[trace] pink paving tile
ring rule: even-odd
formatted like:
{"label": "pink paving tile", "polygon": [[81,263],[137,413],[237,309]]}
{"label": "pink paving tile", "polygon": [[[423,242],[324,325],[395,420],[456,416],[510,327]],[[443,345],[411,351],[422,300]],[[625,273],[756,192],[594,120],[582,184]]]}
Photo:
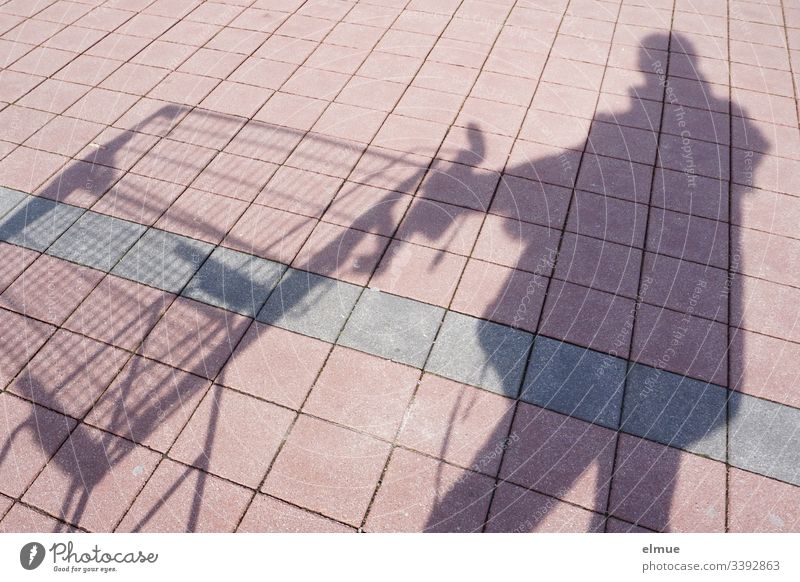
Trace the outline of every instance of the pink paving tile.
{"label": "pink paving tile", "polygon": [[182,119],[190,111],[190,107],[177,105],[148,98],[142,98],[115,123],[116,127],[139,132],[150,135],[162,137],[169,133]]}
{"label": "pink paving tile", "polygon": [[[728,157],[729,151],[727,146],[703,141],[686,136],[682,137],[673,135],[662,134],[660,139],[659,152],[659,163],[662,167],[685,172],[690,171],[703,176],[723,180],[730,180],[730,166]],[[687,159],[687,149],[690,153]],[[734,164],[739,160],[734,159]]]}
{"label": "pink paving tile", "polygon": [[333,28],[333,24],[330,20],[299,14],[295,14],[284,21],[282,25],[278,28],[277,33],[288,37],[318,41],[322,40],[325,35]]}
{"label": "pink paving tile", "polygon": [[367,519],[366,531],[378,532],[479,532],[486,518],[494,484],[494,480],[485,476],[458,468],[403,449],[395,449]]}
{"label": "pink paving tile", "polygon": [[0,532],[5,533],[71,533],[79,531],[63,523],[45,514],[28,507],[20,503],[16,503],[8,512],[0,522]]}
{"label": "pink paving tile", "polygon": [[411,82],[419,69],[423,61],[422,57],[407,56],[378,52],[372,52],[358,71],[359,75],[370,78],[407,84]]}
{"label": "pink paving tile", "polygon": [[499,179],[499,174],[465,165],[435,160],[422,183],[420,195],[425,198],[467,207],[472,209],[485,211],[489,205]]}
{"label": "pink paving tile", "polygon": [[616,436],[614,431],[521,402],[511,430],[508,446],[500,473],[502,479],[518,484],[598,512],[605,511],[614,459]]}
{"label": "pink paving tile", "polygon": [[118,29],[119,32],[128,35],[153,39],[159,36],[175,23],[173,20],[168,18],[141,12],[137,14]]}
{"label": "pink paving tile", "polygon": [[21,372],[15,381],[10,385],[9,390],[34,402],[76,418],[82,418],[109,384],[128,358],[128,354],[118,349],[65,330],[58,330]]}
{"label": "pink paving tile", "polygon": [[346,22],[339,22],[328,35],[324,41],[336,45],[369,50],[376,44],[382,35],[381,29],[376,27],[361,24]]}
{"label": "pink paving tile", "polygon": [[0,338],[5,346],[10,346],[0,352],[0,386],[5,387],[27,363],[53,332],[54,328],[49,325],[6,310],[0,310]]}
{"label": "pink paving tile", "polygon": [[401,83],[356,76],[349,81],[336,98],[336,102],[360,106],[387,112],[392,110],[407,87]]}
{"label": "pink paving tile", "polygon": [[[661,101],[653,101],[641,98],[634,95],[620,95],[605,93],[601,93],[597,105],[597,111],[592,119],[629,126],[645,130],[655,130],[661,121],[662,105]],[[664,128],[666,131],[666,122]]]}
{"label": "pink paving tile", "polygon": [[587,119],[535,109],[531,109],[527,115],[520,131],[519,138],[561,148],[569,149],[582,150],[591,124]]}
{"label": "pink paving tile", "polygon": [[[729,186],[728,182],[701,176],[689,176],[683,172],[659,168],[654,172],[652,204],[657,207],[676,211],[691,215],[713,219],[727,221],[729,201]],[[741,198],[733,195],[732,201],[736,205]],[[702,191],[702,196],[696,194]]]}
{"label": "pink paving tile", "polygon": [[387,238],[327,223],[320,222],[316,227],[292,263],[293,267],[306,270],[359,285],[366,284],[376,267],[389,241]]}
{"label": "pink paving tile", "polygon": [[341,73],[326,71],[300,66],[281,88],[285,92],[303,96],[332,101],[349,80],[349,76]]}
{"label": "pink paving tile", "polygon": [[540,332],[546,336],[623,357],[628,357],[633,315],[635,304],[633,300],[561,281],[553,281],[548,292],[548,297],[543,310]]}
{"label": "pink paving tile", "polygon": [[54,119],[27,140],[27,144],[34,148],[72,157],[89,144],[103,129],[102,125],[82,120],[59,116]]}
{"label": "pink paving tile", "polygon": [[559,228],[563,226],[566,216],[571,194],[569,189],[509,175],[502,175],[490,209],[492,213],[519,220]]}
{"label": "pink paving tile", "polygon": [[[104,130],[85,148],[79,154],[81,160],[122,170],[128,170],[158,141],[158,137],[150,134],[111,127]],[[170,112],[164,112],[164,117],[171,117]]]}
{"label": "pink paving tile", "polygon": [[86,422],[130,440],[161,452],[166,452],[175,440],[208,388],[208,381],[157,362],[134,356],[126,365],[86,418]]}
{"label": "pink paving tile", "polygon": [[113,184],[122,176],[123,171],[105,166],[83,161],[74,161],[67,166],[36,190],[35,195],[84,208],[88,208],[95,204],[109,188]]}
{"label": "pink paving tile", "polygon": [[64,166],[69,160],[63,156],[29,148],[23,146],[17,148],[0,161],[0,176],[3,176],[3,185],[24,192],[33,192],[47,179]]}
{"label": "pink paving tile", "polygon": [[323,220],[342,226],[385,236],[391,236],[394,232],[404,215],[412,199],[407,195],[353,182],[346,182],[342,187],[324,214]]}
{"label": "pink paving tile", "polygon": [[0,293],[14,281],[39,255],[37,252],[4,242],[0,242]]}
{"label": "pink paving tile", "polygon": [[430,157],[417,155],[410,153],[400,153],[377,147],[369,147],[354,169],[350,178],[354,181],[389,190],[413,194],[419,185],[430,163]]}
{"label": "pink paving tile", "polygon": [[255,115],[255,119],[303,131],[310,130],[329,103],[325,101],[277,91],[269,100]]}
{"label": "pink paving tile", "polygon": [[353,74],[360,66],[368,53],[361,49],[330,44],[326,43],[319,44],[316,49],[309,57],[303,65],[316,68],[323,70],[333,71],[345,74]]}
{"label": "pink paving tile", "polygon": [[405,31],[389,30],[382,38],[376,46],[376,50],[397,55],[413,57],[422,57],[426,56],[436,41],[436,36]]}
{"label": "pink paving tile", "polygon": [[0,406],[3,412],[0,424],[0,433],[2,433],[5,451],[0,464],[0,491],[12,497],[21,495],[65,439],[76,423],[73,420],[30,403],[8,394],[0,394]]}
{"label": "pink paving tile", "polygon": [[343,180],[326,175],[298,169],[287,166],[283,166],[277,170],[256,199],[256,203],[286,211],[316,218],[320,217],[340,187]]}
{"label": "pink paving tile", "polygon": [[432,156],[436,151],[443,140],[447,131],[447,126],[433,122],[394,115],[390,115],[387,119],[374,139],[373,144],[379,147],[415,154]]}
{"label": "pink paving tile", "polygon": [[112,435],[81,425],[74,432],[28,490],[23,500],[69,522],[92,531],[110,531],[121,518],[157,464],[160,455]]}
{"label": "pink paving tile", "polygon": [[[185,19],[181,19],[173,26],[158,38],[166,41],[180,43],[195,46],[201,46],[214,37],[216,33],[222,29],[222,27],[211,23],[201,23],[192,21]],[[184,5],[180,10],[187,10]]]}
{"label": "pink paving tile", "polygon": [[224,148],[227,143],[237,134],[244,124],[244,120],[233,116],[222,115],[205,109],[197,108],[190,112],[178,122],[174,129],[170,132],[168,137],[173,140],[219,150]]}
{"label": "pink paving tile", "polygon": [[348,177],[366,149],[366,145],[352,140],[320,135],[315,133],[307,133],[286,161],[287,165],[300,169],[328,175],[343,179]]}
{"label": "pink paving tile", "polygon": [[793,238],[778,236],[770,232],[762,232],[736,227],[731,227],[731,253],[735,259],[730,266],[732,270],[754,277],[758,277],[782,284],[793,286],[800,286],[800,272],[796,267],[800,253],[800,242]]}
{"label": "pink paving tile", "polygon": [[175,459],[252,488],[256,488],[261,483],[295,416],[291,411],[221,387],[214,387],[206,396],[170,451],[170,456]]}
{"label": "pink paving tile", "polygon": [[105,124],[112,124],[137,101],[138,97],[125,93],[98,88],[93,88],[65,111],[65,115]]}
{"label": "pink paving tile", "polygon": [[13,64],[10,68],[17,71],[44,76],[50,76],[60,69],[70,61],[77,55],[73,52],[40,46],[32,50]]}
{"label": "pink paving tile", "polygon": [[461,255],[469,255],[471,251],[483,221],[483,213],[458,206],[417,198],[411,205],[397,233],[398,238],[414,243]]}
{"label": "pink paving tile", "polygon": [[214,378],[225,363],[250,323],[250,319],[221,309],[185,298],[177,298],[147,337],[141,349],[141,354],[207,378]]}
{"label": "pink paving tile", "polygon": [[216,50],[205,48],[201,48],[185,61],[177,70],[180,72],[222,79],[227,78],[246,58],[242,55],[230,52]]}
{"label": "pink paving tile", "polygon": [[616,243],[623,244],[639,248],[643,247],[648,210],[646,206],[588,192],[577,190],[575,196],[567,223],[567,230],[589,236]]}
{"label": "pink paving tile", "polygon": [[492,50],[483,68],[488,71],[508,75],[520,77],[526,79],[538,79],[542,72],[546,59],[546,55],[539,55],[525,52],[506,47],[496,46]]}
{"label": "pink paving tile", "polygon": [[647,250],[721,268],[728,268],[728,225],[724,222],[652,208],[647,239]]}
{"label": "pink paving tile", "polygon": [[651,533],[653,531],[639,526],[634,525],[622,520],[614,518],[608,518],[606,526],[606,533]]}
{"label": "pink paving tile", "polygon": [[219,80],[203,76],[179,72],[172,72],[153,89],[148,93],[149,97],[186,105],[197,105],[210,93],[215,86],[219,84]]}
{"label": "pink paving tile", "polygon": [[305,508],[318,512],[355,526],[360,526],[390,451],[389,444],[307,416],[300,416],[264,483],[263,491]]}
{"label": "pink paving tile", "polygon": [[[205,46],[212,49],[227,50],[247,55],[251,54],[263,44],[268,35],[257,31],[252,31],[229,27],[220,30],[215,37],[208,41]],[[198,10],[206,6],[211,6],[210,2],[209,4],[198,6]],[[226,6],[226,8],[237,8],[230,6]],[[222,6],[220,3],[214,6]]]}
{"label": "pink paving tile", "polygon": [[692,262],[665,256],[646,253],[642,276],[641,295],[644,301],[658,307],[667,307],[679,312],[690,313],[725,323],[728,318],[728,287],[730,283],[726,271]]}
{"label": "pink paving tile", "polygon": [[254,323],[243,338],[219,376],[218,381],[222,384],[293,409],[299,409],[310,390],[330,350],[330,345],[324,342],[272,326]]}
{"label": "pink paving tile", "polygon": [[132,17],[134,13],[124,10],[101,6],[96,8],[79,19],[76,24],[80,26],[105,31],[110,31],[115,29]]}
{"label": "pink paving tile", "polygon": [[441,148],[437,154],[438,158],[445,159],[450,161],[495,171],[505,165],[507,156],[512,148],[513,138],[482,132],[479,127],[472,125],[465,127],[459,127],[455,126],[450,128]]}
{"label": "pink paving tile", "polygon": [[469,259],[450,307],[457,311],[529,331],[536,331],[549,280],[547,276],[517,270],[474,259]]}
{"label": "pink paving tile", "polygon": [[555,260],[559,236],[558,232],[550,228],[492,215],[487,215],[480,235],[472,255],[476,258],[510,267],[517,268],[549,277]]}
{"label": "pink paving tile", "polygon": [[160,68],[170,71],[175,69],[195,52],[196,48],[191,46],[180,44],[161,41],[154,41],[129,60],[131,60],[131,62]]}
{"label": "pink paving tile", "polygon": [[513,402],[494,394],[438,377],[426,374],[420,384],[411,406],[406,414],[398,440],[399,444],[460,466],[493,476],[497,474],[509,431],[514,407]]}
{"label": "pink paving tile", "polygon": [[508,159],[507,173],[516,176],[570,188],[574,186],[581,158],[581,153],[575,150],[566,150],[533,142],[518,140],[514,144]]}
{"label": "pink paving tile", "polygon": [[135,174],[127,173],[92,207],[93,211],[128,220],[145,225],[152,225],[161,215],[178,197],[184,189],[184,186]]}
{"label": "pink paving tile", "polygon": [[316,224],[316,219],[306,217],[258,205],[252,205],[243,215],[223,241],[222,245],[286,264],[291,262],[304,243]]}
{"label": "pink paving tile", "polygon": [[84,95],[88,92],[89,88],[83,85],[55,79],[48,79],[34,89],[18,102],[21,106],[58,114],[62,113]]}
{"label": "pink paving tile", "polygon": [[0,74],[3,84],[0,88],[0,98],[4,101],[15,101],[26,94],[33,88],[45,80],[43,77],[12,71],[4,69]]}
{"label": "pink paving tile", "polygon": [[592,125],[588,140],[587,151],[597,154],[647,164],[653,164],[656,158],[657,134],[655,129],[642,129],[621,125],[619,121],[608,123],[595,121]]}
{"label": "pink paving tile", "polygon": [[342,347],[336,347],[332,352],[302,411],[330,421],[390,440],[394,438],[417,383],[418,370],[380,358]]}
{"label": "pink paving tile", "polygon": [[800,294],[797,289],[745,276],[739,276],[737,284],[731,287],[730,317],[732,325],[771,336],[800,343],[800,313],[797,308],[800,303]]}
{"label": "pink paving tile", "polygon": [[58,325],[62,323],[92,290],[103,277],[101,272],[46,255],[42,255],[12,283],[0,297],[0,305],[26,315]]}
{"label": "pink paving tile", "polygon": [[236,222],[247,207],[246,202],[232,198],[195,189],[189,188],[180,196],[160,219],[154,224],[157,228],[187,236],[214,244],[218,244]]}
{"label": "pink paving tile", "polygon": [[647,203],[649,199],[653,169],[650,165],[639,164],[634,162],[586,153],[582,161],[580,172],[576,184],[579,189],[636,202]]}
{"label": "pink paving tile", "polygon": [[333,137],[364,143],[370,142],[386,118],[385,112],[342,103],[332,103],[326,110],[312,128],[314,132]]}
{"label": "pink paving tile", "polygon": [[465,257],[401,241],[393,241],[388,248],[369,285],[383,291],[424,302],[445,307],[449,304],[466,261]]}
{"label": "pink paving tile", "polygon": [[[571,87],[555,83],[541,82],[531,104],[533,109],[555,112],[562,112],[570,115],[587,119],[592,119],[595,114],[595,107],[597,103],[597,95],[595,91]],[[625,96],[625,107],[629,106],[628,101],[631,97]]]}
{"label": "pink paving tile", "polygon": [[507,104],[503,104],[474,97],[469,97],[464,103],[455,122],[459,126],[466,127],[473,126],[484,132],[495,133],[507,136],[515,136],[521,125],[526,111],[523,107]]}
{"label": "pink paving tile", "polygon": [[263,533],[344,533],[353,532],[353,529],[321,516],[301,509],[281,501],[265,495],[257,494],[238,527],[236,532]]}
{"label": "pink paving tile", "polygon": [[273,164],[254,159],[221,152],[213,159],[193,182],[191,186],[198,189],[248,202],[252,202],[275,171],[277,167]]}
{"label": "pink paving tile", "polygon": [[482,71],[470,93],[470,97],[525,107],[529,105],[535,91],[536,81],[487,71]]}
{"label": "pink paving tile", "polygon": [[732,468],[730,469],[729,510],[728,531],[749,533],[764,532],[797,532],[800,527],[800,512],[798,512],[798,499],[800,488],[758,475]]}
{"label": "pink paving tile", "polygon": [[633,523],[659,531],[682,532],[722,532],[725,528],[725,464],[621,433],[617,461],[612,486],[609,513]]}
{"label": "pink paving tile", "polygon": [[603,531],[604,521],[603,516],[536,492],[527,490],[509,483],[500,483],[494,496],[486,527],[486,532],[521,533],[567,533],[597,532]]}
{"label": "pink paving tile", "polygon": [[303,137],[304,133],[274,125],[250,120],[225,148],[227,152],[279,164],[285,162],[288,157]]}
{"label": "pink paving tile", "polygon": [[593,63],[586,63],[570,60],[555,58],[551,58],[548,62],[542,74],[541,79],[545,81],[557,83],[580,89],[592,90],[597,91],[604,83],[603,73],[604,69],[603,66]]}
{"label": "pink paving tile", "polygon": [[14,143],[21,144],[31,136],[47,124],[54,116],[49,113],[16,105],[11,105],[0,111],[0,123],[2,123],[2,128],[0,131],[0,139]]}
{"label": "pink paving tile", "polygon": [[401,115],[440,123],[451,124],[459,113],[464,98],[458,95],[412,86],[404,94],[394,109],[394,113]]}
{"label": "pink paving tile", "polygon": [[731,330],[731,336],[729,353],[730,363],[730,387],[748,394],[788,405],[796,408],[800,406],[800,396],[794,388],[798,374],[796,364],[800,355],[800,347],[796,343],[743,330]]}
{"label": "pink paving tile", "polygon": [[637,296],[642,255],[642,251],[631,247],[595,238],[569,233],[563,236],[555,271],[554,278],[633,298]]}
{"label": "pink paving tile", "polygon": [[126,63],[105,79],[101,86],[107,89],[140,95],[144,95],[159,83],[168,73],[168,71],[160,68],[134,63]]}
{"label": "pink paving tile", "polygon": [[277,35],[272,35],[255,51],[254,56],[278,61],[298,65],[302,64],[305,60],[313,51],[316,47],[318,43],[308,40],[298,39]]}
{"label": "pink paving tile", "polygon": [[187,532],[232,532],[243,514],[252,495],[247,489],[166,459],[157,468],[117,528],[117,532],[150,532],[154,533]]}
{"label": "pink paving tile", "polygon": [[178,184],[187,185],[195,179],[216,154],[216,150],[186,143],[164,139],[157,144],[132,168],[132,172],[144,176],[166,180]]}

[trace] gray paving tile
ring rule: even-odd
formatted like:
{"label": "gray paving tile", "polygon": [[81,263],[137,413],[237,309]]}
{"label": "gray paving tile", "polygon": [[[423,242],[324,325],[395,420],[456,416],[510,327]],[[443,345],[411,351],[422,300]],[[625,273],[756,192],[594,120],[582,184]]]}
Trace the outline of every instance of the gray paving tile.
{"label": "gray paving tile", "polygon": [[113,269],[113,274],[177,294],[191,278],[213,249],[213,245],[171,233],[150,228]]}
{"label": "gray paving tile", "polygon": [[387,294],[374,289],[366,289],[359,300],[339,340],[340,344],[413,366],[422,367],[433,341],[444,312],[442,308]]}
{"label": "gray paving tile", "polygon": [[731,397],[730,410],[729,463],[734,466],[788,482],[800,486],[800,410],[740,393],[734,392]]}
{"label": "gray paving tile", "polygon": [[726,437],[726,403],[729,392],[724,388],[635,363],[629,372],[623,407],[622,428],[626,432],[719,460],[725,460]]}
{"label": "gray paving tile", "polygon": [[0,187],[0,218],[6,214],[24,199],[28,195],[23,192],[3,187]]}
{"label": "gray paving tile", "polygon": [[146,227],[135,223],[107,216],[89,211],[84,214],[65,232],[53,244],[47,252],[52,255],[104,271],[111,269],[145,231]]}
{"label": "gray paving tile", "polygon": [[522,392],[521,399],[539,406],[614,429],[618,428],[626,370],[625,360],[539,335],[535,341]]}
{"label": "gray paving tile", "polygon": [[32,196],[17,206],[0,219],[0,239],[15,244],[39,251],[43,251],[76,221],[86,210],[42,198]]}
{"label": "gray paving tile", "polygon": [[513,398],[518,395],[528,352],[533,339],[532,334],[494,323],[452,312],[448,312],[425,369],[460,382],[478,386]]}
{"label": "gray paving tile", "polygon": [[245,315],[254,318],[287,267],[278,263],[222,247],[217,247],[190,281],[182,294],[193,299]]}
{"label": "gray paving tile", "polygon": [[289,269],[258,315],[257,320],[333,343],[339,334],[361,293],[361,287],[303,271]]}

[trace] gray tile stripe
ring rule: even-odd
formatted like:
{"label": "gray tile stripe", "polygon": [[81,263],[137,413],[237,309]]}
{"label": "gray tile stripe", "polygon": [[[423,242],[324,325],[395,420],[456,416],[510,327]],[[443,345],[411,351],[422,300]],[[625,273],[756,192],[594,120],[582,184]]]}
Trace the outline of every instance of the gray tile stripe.
{"label": "gray tile stripe", "polygon": [[[591,422],[724,462],[760,474],[800,486],[800,409],[730,391],[726,388],[635,363],[626,376],[627,360],[419,302],[302,271],[244,253],[3,188],[0,192],[0,239],[171,292],[183,291],[185,296],[289,330],[421,368],[427,357],[426,371]],[[730,422],[726,419],[725,403],[730,399]],[[527,355],[533,350],[526,370]]]}

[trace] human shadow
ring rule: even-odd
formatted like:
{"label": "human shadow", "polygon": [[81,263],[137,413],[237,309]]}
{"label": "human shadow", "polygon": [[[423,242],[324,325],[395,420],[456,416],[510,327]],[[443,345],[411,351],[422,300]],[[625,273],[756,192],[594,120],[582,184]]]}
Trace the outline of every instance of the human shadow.
{"label": "human shadow", "polygon": [[[571,146],[570,153],[535,159],[507,168],[491,209],[514,218],[505,223],[505,233],[517,240],[520,257],[541,257],[526,268],[533,274],[523,293],[515,292],[511,275],[482,315],[490,321],[516,313],[509,325],[537,333],[530,353],[521,354],[510,366],[489,323],[479,333],[487,358],[486,366],[498,370],[505,381],[498,391],[518,400],[512,425],[500,424],[475,455],[476,462],[502,450],[503,461],[491,491],[476,473],[461,478],[436,504],[426,525],[428,531],[446,530],[454,515],[486,506],[485,531],[618,531],[725,530],[725,496],[699,494],[706,487],[724,493],[728,424],[737,414],[739,399],[728,398],[728,359],[740,356],[730,352],[728,328],[742,293],[729,256],[729,224],[741,224],[735,214],[741,206],[731,199],[731,114],[739,128],[737,147],[764,153],[770,144],[742,108],[727,101],[727,88],[706,81],[690,40],[675,33],[645,39],[643,47],[664,46],[666,51],[639,50],[637,68],[642,82],[629,88],[624,111],[601,112],[602,99],[588,129],[587,142]],[[680,485],[685,456],[685,450],[719,462],[690,486]],[[520,227],[521,220],[557,230],[555,236]],[[552,203],[564,189],[571,191],[569,204]],[[544,141],[551,137],[544,128],[533,132]],[[523,381],[511,369],[525,369]],[[504,187],[514,195],[502,196]]]}

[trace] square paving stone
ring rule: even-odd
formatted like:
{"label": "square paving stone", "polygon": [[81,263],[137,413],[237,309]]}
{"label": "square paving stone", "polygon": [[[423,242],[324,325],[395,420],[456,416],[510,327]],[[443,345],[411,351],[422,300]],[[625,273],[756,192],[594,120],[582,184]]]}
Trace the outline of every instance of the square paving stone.
{"label": "square paving stone", "polygon": [[432,344],[444,311],[440,308],[415,301],[383,293],[377,290],[366,289],[360,298],[343,332],[339,343],[366,352],[420,368],[423,364]]}
{"label": "square paving stone", "polygon": [[729,392],[724,388],[635,363],[631,369],[625,393],[621,426],[623,431],[655,441],[719,460],[725,460],[726,426],[726,403]]}
{"label": "square paving stone", "polygon": [[160,460],[160,455],[123,439],[81,424],[39,475],[23,497],[24,501],[68,522],[93,531],[110,531],[122,517]]}
{"label": "square paving stone", "polygon": [[531,360],[528,368],[521,398],[530,403],[610,428],[618,427],[627,362],[618,358],[541,336],[535,339]]}
{"label": "square paving stone", "polygon": [[84,211],[83,209],[42,198],[30,197],[5,215],[0,221],[0,240],[16,244],[39,251],[43,251],[48,247],[72,225]]}
{"label": "square paving stone", "polygon": [[244,488],[165,458],[156,470],[123,519],[116,531],[123,532],[156,532],[160,533],[179,532],[230,532],[234,530],[252,494]]}
{"label": "square paving stone", "polygon": [[338,533],[355,532],[353,529],[321,516],[301,509],[284,502],[262,494],[257,494],[238,527],[236,532],[263,533]]}
{"label": "square paving stone", "polygon": [[734,466],[800,486],[800,433],[797,428],[800,424],[800,410],[740,393],[733,393],[731,397],[730,412],[729,463]]}
{"label": "square paving stone", "polygon": [[329,342],[335,342],[361,292],[361,287],[304,271],[289,269],[256,318],[260,321]]}
{"label": "square paving stone", "polygon": [[517,396],[525,367],[527,353],[533,341],[533,335],[519,330],[449,311],[445,319],[429,360],[426,366],[426,370],[460,382],[476,386],[511,397]]}
{"label": "square paving stone", "polygon": [[47,250],[49,254],[104,271],[109,271],[130,248],[147,228],[142,225],[92,212],[86,212]]}
{"label": "square paving stone", "polygon": [[0,186],[0,217],[4,216],[22,201],[27,195],[23,192],[3,187]]}
{"label": "square paving stone", "polygon": [[182,292],[184,296],[254,318],[287,267],[274,262],[222,247],[217,247]]}
{"label": "square paving stone", "polygon": [[117,275],[167,291],[175,293],[179,292],[195,273],[214,248],[213,245],[178,235],[155,229],[151,229],[143,235],[114,268],[112,272]]}

